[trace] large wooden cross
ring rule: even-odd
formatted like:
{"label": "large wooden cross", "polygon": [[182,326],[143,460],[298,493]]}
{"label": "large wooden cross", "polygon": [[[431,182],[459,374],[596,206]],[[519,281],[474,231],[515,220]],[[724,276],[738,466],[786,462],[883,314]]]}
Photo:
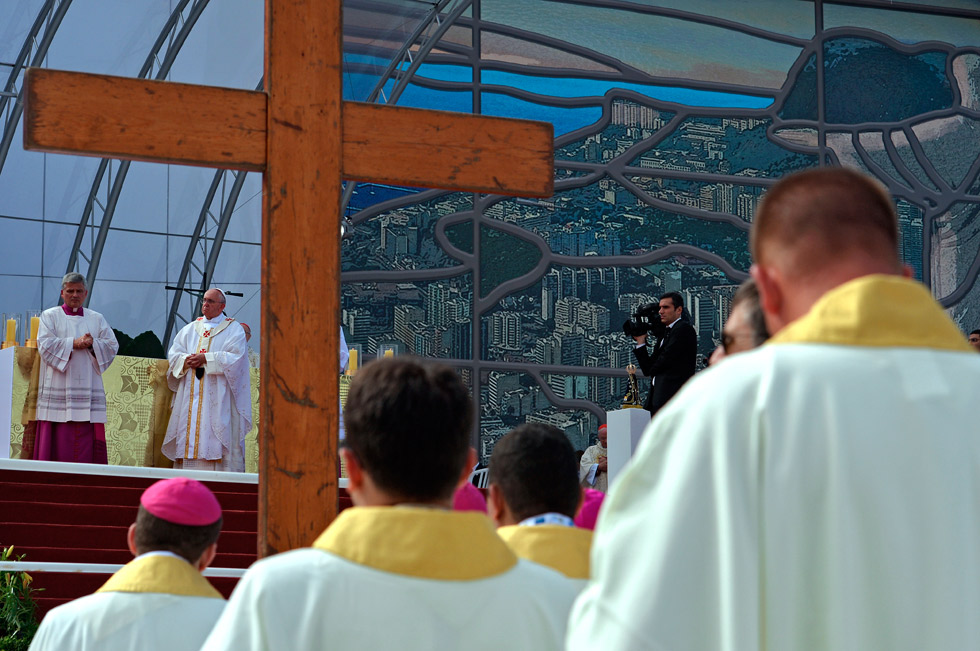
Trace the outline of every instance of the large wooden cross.
{"label": "large wooden cross", "polygon": [[309,544],[337,515],[338,366],[341,178],[468,191],[545,197],[553,193],[553,137],[551,124],[347,102],[342,101],[342,0],[266,0],[265,92],[257,92],[40,69],[27,71],[24,149],[263,172],[262,285],[259,555],[265,555]]}

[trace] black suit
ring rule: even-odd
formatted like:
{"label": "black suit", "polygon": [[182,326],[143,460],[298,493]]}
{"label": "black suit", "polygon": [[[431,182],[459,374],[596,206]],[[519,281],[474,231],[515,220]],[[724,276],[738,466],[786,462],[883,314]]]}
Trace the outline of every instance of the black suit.
{"label": "black suit", "polygon": [[667,329],[667,334],[659,342],[651,356],[646,346],[634,348],[634,354],[644,375],[654,378],[654,384],[643,407],[653,415],[668,401],[695,372],[697,351],[697,335],[692,325],[679,319],[673,326]]}

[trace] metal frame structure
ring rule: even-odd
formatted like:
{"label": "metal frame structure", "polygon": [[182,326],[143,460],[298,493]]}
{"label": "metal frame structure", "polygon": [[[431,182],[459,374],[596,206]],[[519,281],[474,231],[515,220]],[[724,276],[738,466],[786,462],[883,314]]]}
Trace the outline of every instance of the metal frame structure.
{"label": "metal frame structure", "polygon": [[[186,298],[184,289],[195,271],[199,274],[201,291],[205,290],[213,274],[229,223],[244,184],[246,172],[219,170],[215,174],[202,207],[181,268],[176,286],[182,288],[174,293],[165,329],[164,341],[169,342],[179,321],[187,324],[200,313],[202,297],[196,293],[188,303],[188,312],[182,313],[180,309],[181,302]],[[392,58],[365,101],[374,103],[380,97],[384,103],[395,103],[417,70],[420,63],[445,32],[470,4],[472,0],[439,0],[433,4]],[[211,210],[217,189],[227,182],[228,174],[233,177],[231,189],[221,200],[220,217],[215,219]],[[342,200],[345,208],[353,193],[355,184],[348,182]],[[383,87],[394,78],[396,85],[388,97],[384,96]],[[442,14],[454,1],[458,5],[443,19]],[[213,237],[207,237],[208,226],[214,227]],[[261,90],[264,83],[260,80],[255,90]],[[414,56],[411,48],[419,48]],[[208,241],[212,242],[209,253],[207,245]],[[428,33],[433,24],[437,29]],[[407,62],[407,69],[402,69]]]}
{"label": "metal frame structure", "polygon": [[[78,225],[66,272],[79,271],[79,257],[88,263],[85,274],[89,293],[86,304],[91,300],[99,266],[119,197],[132,161],[116,161],[104,157],[100,162]],[[210,0],[179,0],[174,8],[139,71],[138,78],[166,79],[185,41]],[[98,229],[94,241],[90,243],[89,255],[85,254],[83,248],[89,228]],[[111,186],[104,204],[99,200],[99,193],[107,176]],[[118,165],[113,179],[111,167],[115,161]],[[96,220],[96,209],[101,210],[101,220]]]}
{"label": "metal frame structure", "polygon": [[[71,0],[45,0],[12,67],[0,98],[0,115],[4,119],[2,133],[0,140],[0,171],[2,169],[23,111],[23,90],[22,79],[26,67],[40,65],[47,53],[55,34],[59,28],[66,13],[71,4]],[[12,108],[8,108],[8,102],[16,97]],[[36,39],[43,30],[40,41]]]}

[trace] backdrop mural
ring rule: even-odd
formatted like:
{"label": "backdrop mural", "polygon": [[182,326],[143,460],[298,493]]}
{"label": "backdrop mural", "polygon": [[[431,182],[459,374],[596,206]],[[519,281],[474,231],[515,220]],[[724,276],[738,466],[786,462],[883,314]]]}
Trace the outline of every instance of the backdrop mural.
{"label": "backdrop mural", "polygon": [[706,356],[717,345],[733,292],[748,270],[747,233],[761,195],[774,180],[794,170],[821,165],[844,165],[862,169],[884,182],[899,203],[902,256],[967,331],[980,324],[980,292],[975,287],[978,265],[980,48],[975,26],[980,13],[972,2],[905,4],[900,12],[853,2],[538,2],[476,1],[419,67],[406,100],[422,105],[552,121],[556,136],[556,196],[544,201],[372,188],[356,189],[351,206],[354,233],[345,246],[343,317],[349,340],[371,355],[383,346],[448,360],[463,370],[481,399],[480,452],[485,456],[499,437],[519,421],[544,421],[562,428],[580,450],[589,444],[604,410],[617,408],[625,391],[623,368],[631,361],[630,344],[619,328],[634,309],[668,291],[680,291],[699,338],[699,352]]}
{"label": "backdrop mural", "polygon": [[[555,128],[555,196],[541,201],[350,183],[345,192],[348,233],[343,241],[342,320],[348,342],[369,358],[389,349],[443,360],[460,370],[481,406],[473,429],[482,458],[511,426],[529,420],[556,424],[582,450],[594,439],[597,424],[622,400],[631,345],[619,328],[635,309],[669,291],[681,291],[704,357],[716,346],[735,289],[750,265],[746,238],[760,198],[776,179],[792,171],[820,165],[853,166],[879,178],[897,199],[902,256],[966,332],[980,325],[980,46],[980,8],[971,0],[889,3],[872,0],[755,0],[737,3],[714,0],[350,0],[345,3],[345,93],[353,99],[550,121]],[[57,278],[70,267],[93,278],[93,304],[128,331],[154,330],[164,341],[195,312],[196,299],[163,286],[197,287],[212,282],[244,291],[236,316],[258,324],[259,179],[253,175],[71,158],[66,162],[20,150],[15,121],[22,59],[56,67],[249,88],[261,87],[261,2],[167,0],[137,11],[124,2],[32,0],[0,9],[0,80],[8,79],[0,106],[7,150],[0,148],[0,226],[38,245],[0,244],[0,298],[7,305],[55,304]],[[127,36],[101,18],[126,16]]]}

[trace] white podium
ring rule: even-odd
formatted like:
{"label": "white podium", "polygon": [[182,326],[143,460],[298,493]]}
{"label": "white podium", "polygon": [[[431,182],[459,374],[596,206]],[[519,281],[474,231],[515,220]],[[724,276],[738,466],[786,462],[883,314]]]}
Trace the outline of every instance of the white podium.
{"label": "white podium", "polygon": [[10,457],[10,445],[12,408],[13,369],[15,348],[11,347],[0,350],[0,424],[6,423],[6,427],[0,427],[0,458],[5,459]]}
{"label": "white podium", "polygon": [[607,440],[608,480],[610,489],[616,479],[617,475],[625,469],[634,452],[645,429],[650,423],[650,413],[644,409],[634,408],[630,408],[607,412]]}

